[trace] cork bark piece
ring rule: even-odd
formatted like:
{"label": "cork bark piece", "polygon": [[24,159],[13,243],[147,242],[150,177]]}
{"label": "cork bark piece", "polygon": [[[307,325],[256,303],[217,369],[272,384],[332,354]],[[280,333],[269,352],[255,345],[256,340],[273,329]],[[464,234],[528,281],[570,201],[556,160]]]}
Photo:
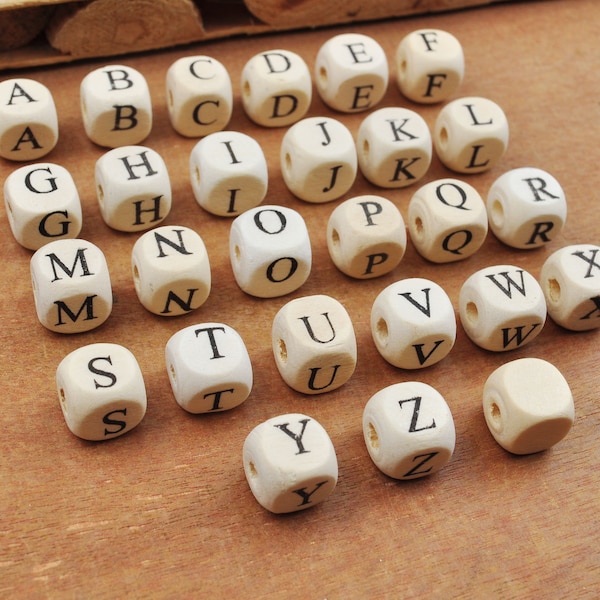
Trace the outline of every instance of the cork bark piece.
{"label": "cork bark piece", "polygon": [[53,7],[49,6],[33,6],[11,10],[6,10],[0,11],[0,30],[2,34],[0,37],[0,51],[5,51],[15,49],[24,46],[30,42],[42,32],[50,17]]}

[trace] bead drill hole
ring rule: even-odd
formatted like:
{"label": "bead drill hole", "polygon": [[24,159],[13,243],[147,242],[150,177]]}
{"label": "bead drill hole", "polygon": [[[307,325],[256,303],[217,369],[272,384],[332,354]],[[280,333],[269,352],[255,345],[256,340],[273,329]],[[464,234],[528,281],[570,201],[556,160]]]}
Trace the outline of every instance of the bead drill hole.
{"label": "bead drill hole", "polygon": [[137,264],[134,264],[133,269],[133,274],[134,286],[137,292],[141,291],[140,290],[140,278],[138,266]]}
{"label": "bead drill hole", "polygon": [[59,392],[59,397],[60,401],[62,404],[66,404],[66,397],[65,392],[63,388],[61,388]]}
{"label": "bead drill hole", "polygon": [[196,165],[194,172],[195,178],[198,185],[200,182],[201,177],[199,168]]}
{"label": "bead drill hole", "polygon": [[504,223],[505,216],[504,215],[504,209],[502,203],[497,199],[495,199],[492,204],[491,211],[491,216],[492,220],[497,227],[502,227]]}
{"label": "bead drill hole", "polygon": [[424,228],[422,219],[420,217],[416,217],[415,222],[415,232],[417,236],[417,237],[421,238],[424,234]]}
{"label": "bead drill hole", "polygon": [[241,259],[241,250],[239,246],[237,244],[234,249],[234,253],[235,259],[239,262]]}
{"label": "bead drill hole", "polygon": [[101,210],[102,209],[104,204],[104,192],[103,188],[101,184],[98,184],[97,188],[97,192],[98,200]]}
{"label": "bead drill hole", "polygon": [[251,460],[248,464],[248,469],[249,473],[252,478],[257,478],[258,476],[258,472],[256,468],[254,463]]}
{"label": "bead drill hole", "polygon": [[336,229],[332,229],[331,236],[331,240],[333,245],[337,247],[340,243],[340,238],[339,233]]}
{"label": "bead drill hole", "polygon": [[251,87],[249,82],[247,81],[245,81],[243,87],[243,92],[246,97],[250,97],[251,93]]}
{"label": "bead drill hole", "polygon": [[364,158],[367,159],[369,155],[370,151],[370,145],[368,140],[364,140],[362,149]]}
{"label": "bead drill hole", "polygon": [[168,103],[169,107],[173,107],[174,102],[173,95],[171,90],[169,90],[168,95]]}
{"label": "bead drill hole", "polygon": [[368,424],[368,440],[370,445],[373,450],[378,451],[380,447],[380,443],[377,431],[374,425],[370,421]]}
{"label": "bead drill hole", "polygon": [[560,302],[561,292],[561,287],[559,282],[554,278],[547,280],[547,287],[548,295],[550,299],[554,304]]}
{"label": "bead drill hole", "polygon": [[389,335],[389,332],[386,320],[382,318],[380,318],[377,323],[376,328],[376,334],[379,339],[382,343],[386,343]]}
{"label": "bead drill hole", "polygon": [[327,70],[326,68],[322,66],[319,70],[319,77],[321,81],[322,85],[326,85],[328,80],[328,75]]}
{"label": "bead drill hole", "polygon": [[479,318],[477,305],[473,302],[472,301],[467,303],[466,308],[466,316],[468,320],[472,323],[476,323]]}
{"label": "bead drill hole", "polygon": [[286,170],[289,172],[291,171],[292,167],[292,162],[291,155],[288,153],[286,153],[284,158],[284,162]]}
{"label": "bead drill hole", "polygon": [[286,363],[288,358],[287,353],[287,348],[284,340],[279,338],[278,343],[278,351],[281,362]]}
{"label": "bead drill hole", "polygon": [[439,141],[440,145],[444,148],[448,145],[449,138],[448,133],[446,127],[442,127],[439,133]]}
{"label": "bead drill hole", "polygon": [[489,402],[488,414],[488,418],[490,426],[497,432],[501,432],[503,428],[502,419],[502,412],[497,402],[493,401]]}

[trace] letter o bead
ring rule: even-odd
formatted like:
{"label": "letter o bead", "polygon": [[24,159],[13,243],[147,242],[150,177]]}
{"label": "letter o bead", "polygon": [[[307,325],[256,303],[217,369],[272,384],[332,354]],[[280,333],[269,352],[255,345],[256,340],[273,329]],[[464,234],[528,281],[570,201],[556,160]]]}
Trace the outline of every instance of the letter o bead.
{"label": "letter o bead", "polygon": [[442,395],[434,388],[424,383],[413,381],[392,384],[381,390],[371,397],[364,408],[362,420],[363,434],[368,452],[375,465],[386,475],[395,479],[404,480],[415,479],[433,474],[441,469],[448,463],[454,452],[456,436],[453,418],[449,407]]}
{"label": "letter o bead", "polygon": [[334,447],[328,434],[321,424],[314,419],[302,414],[292,413],[274,417],[257,425],[248,435],[243,446],[243,465],[245,474],[252,493],[260,505],[272,512],[278,514],[300,511],[314,506],[327,499],[336,487],[338,475],[338,465]]}
{"label": "letter o bead", "polygon": [[137,361],[129,350],[120,345],[108,343],[97,343],[81,347],[67,355],[59,364],[56,373],[56,383],[60,405],[68,428],[74,434],[82,439],[94,441],[107,440],[122,435],[137,426],[142,420],[146,412],[147,402],[146,391],[143,376]]}
{"label": "letter o bead", "polygon": [[511,453],[519,455],[535,453],[548,449],[563,439],[571,429],[574,421],[574,404],[572,394],[567,381],[556,367],[545,360],[529,357],[515,360],[498,367],[486,380],[483,392],[483,410],[486,422],[490,432],[498,444]]}

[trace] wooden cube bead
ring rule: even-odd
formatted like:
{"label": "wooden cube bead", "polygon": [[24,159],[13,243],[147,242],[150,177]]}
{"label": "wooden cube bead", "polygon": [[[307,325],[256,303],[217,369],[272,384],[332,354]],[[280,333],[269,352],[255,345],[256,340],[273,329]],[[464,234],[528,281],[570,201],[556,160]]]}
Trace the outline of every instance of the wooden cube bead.
{"label": "wooden cube bead", "polygon": [[0,156],[6,159],[16,161],[29,161],[36,160],[46,155],[56,146],[59,134],[58,117],[53,97],[49,89],[38,81],[24,78],[15,78],[0,82]]}
{"label": "wooden cube bead", "polygon": [[51,163],[38,163],[16,169],[6,179],[4,185],[4,197],[8,221],[12,232],[18,243],[31,250],[36,250],[45,244],[56,239],[75,238],[79,235],[82,225],[82,212],[79,194],[71,174],[62,166]]}
{"label": "wooden cube bead", "polygon": [[391,385],[379,391],[370,398],[364,409],[362,419],[363,434],[368,452],[375,465],[385,474],[395,479],[404,480],[417,479],[437,472],[448,463],[454,452],[456,436],[454,422],[450,409],[443,396],[431,386],[417,381],[409,381]]}
{"label": "wooden cube bead", "polygon": [[533,341],[542,330],[546,316],[546,305],[542,289],[534,277],[526,271],[518,267],[510,265],[495,265],[480,270],[472,274],[463,284],[459,293],[459,310],[461,322],[468,337],[477,345],[490,351],[506,351],[519,348]]}
{"label": "wooden cube bead", "polygon": [[95,343],[78,348],[66,356],[59,364],[56,373],[56,383],[60,405],[67,425],[71,432],[82,439],[94,441],[108,440],[123,435],[138,425],[144,418],[147,406],[147,398],[143,376],[136,358],[126,347],[110,343]]}
{"label": "wooden cube bead", "polygon": [[77,333],[91,330],[103,324],[111,313],[113,301],[110,276],[105,257],[101,249],[86,240],[78,239],[61,239],[48,243],[36,251],[31,258],[30,267],[36,313],[40,322],[49,330],[60,333]]}
{"label": "wooden cube bead", "polygon": [[565,194],[561,186],[553,176],[539,168],[525,167],[510,170],[496,179],[490,188],[487,197],[487,207],[490,228],[496,237],[509,246],[521,249],[537,248],[550,242],[562,231],[567,215],[567,206]]}
{"label": "wooden cube bead", "polygon": [[362,173],[372,184],[386,188],[400,188],[416,183],[427,173],[432,157],[432,138],[426,122],[419,114],[406,108],[396,107],[387,107],[372,112],[360,124],[357,135],[358,161]]}
{"label": "wooden cube bead", "polygon": [[500,366],[486,380],[483,392],[483,411],[488,428],[498,444],[511,453],[520,455],[534,453],[549,449],[563,439],[571,429],[574,419],[574,404],[572,394],[568,384],[561,372],[552,364],[542,359],[529,357],[515,360]]}
{"label": "wooden cube bead", "polygon": [[197,143],[191,151],[189,164],[191,185],[197,203],[205,210],[215,215],[234,217],[245,211],[258,206],[265,198],[268,187],[268,171],[266,159],[260,144],[253,138],[240,132],[230,131],[222,131],[208,135]]}
{"label": "wooden cube bead", "polygon": [[312,81],[310,71],[304,60],[297,54],[288,50],[276,49],[257,54],[248,61],[243,68],[241,76],[241,96],[244,109],[249,118],[257,124],[267,127],[289,126],[304,117],[310,107],[312,96]]}
{"label": "wooden cube bead", "polygon": [[443,288],[434,282],[421,278],[408,278],[393,283],[380,292],[372,305],[370,317],[371,332],[376,348],[385,360],[394,366],[405,369],[416,369],[428,367],[438,362],[448,355],[454,344],[456,336],[456,320],[452,303]]}
{"label": "wooden cube bead", "polygon": [[564,247],[556,251],[547,258],[542,267],[540,274],[540,283],[546,300],[548,315],[559,325],[567,329],[575,331],[585,331],[600,327],[600,246],[591,244],[577,244]]}
{"label": "wooden cube bead", "polygon": [[348,128],[339,121],[328,117],[310,117],[297,122],[288,129],[283,138],[280,151],[281,170],[284,181],[289,190],[297,197],[308,202],[317,203],[328,202],[339,198],[349,190],[355,181],[357,170],[357,155],[353,137]]}
{"label": "wooden cube bead", "polygon": [[166,344],[165,357],[171,387],[176,401],[184,410],[194,414],[228,410],[238,406],[246,400],[251,391],[253,383],[253,373],[250,358],[243,340],[236,330],[226,324],[210,322],[189,326],[175,333]]}
{"label": "wooden cube bead", "polygon": [[402,214],[395,204],[383,197],[372,195],[364,195],[349,199],[338,205],[330,215],[327,227],[327,244],[330,256],[337,268],[347,275],[359,279],[368,279],[378,277],[388,273],[395,269],[403,258],[407,242],[406,230]]}
{"label": "wooden cube bead", "polygon": [[176,316],[188,313],[200,307],[208,298],[211,287],[211,274],[209,258],[202,238],[192,229],[179,226],[163,226],[147,232],[136,241],[132,251],[132,267],[135,290],[142,305],[151,312],[163,316]]}
{"label": "wooden cube bead", "polygon": [[371,37],[356,33],[344,33],[331,38],[322,45],[317,54],[315,65],[315,81],[318,92],[324,103],[335,110],[346,113],[358,112],[372,108],[381,101],[387,89],[389,76],[387,58],[382,47]]}
{"label": "wooden cube bead", "polygon": [[245,475],[251,490],[258,503],[266,509],[277,514],[294,512],[312,507],[327,499],[336,487],[338,475],[338,467],[335,449],[327,432],[319,422],[305,414],[292,413],[274,417],[257,425],[248,435],[243,446],[243,464]]}
{"label": "wooden cube bead", "polygon": [[312,252],[310,240],[305,221],[297,211],[283,206],[265,205],[247,211],[238,216],[232,223],[229,242],[231,264],[236,282],[243,291],[252,296],[267,298],[282,296],[298,289],[307,279],[310,273],[312,262]]}
{"label": "wooden cube bead", "polygon": [[233,107],[232,83],[226,67],[219,61],[209,56],[197,55],[180,58],[173,63],[167,71],[166,80],[167,108],[172,127],[181,135],[192,138],[201,137],[225,129],[231,118]]}
{"label": "wooden cube bead", "polygon": [[297,298],[284,305],[275,316],[272,327],[272,346],[276,365],[283,379],[292,389],[305,394],[318,394],[335,390],[349,380],[355,370],[357,358],[357,350],[355,334],[351,319],[343,305],[334,298],[324,295],[315,295]]}
{"label": "wooden cube bead", "polygon": [[402,94],[412,101],[424,104],[431,104],[444,101],[456,92],[463,80],[465,65],[463,49],[457,38],[448,32],[436,29],[421,29],[412,32],[405,36],[398,45],[395,56],[397,83]]}
{"label": "wooden cube bead", "polygon": [[111,148],[140,144],[150,133],[153,121],[151,95],[145,77],[135,69],[124,65],[108,65],[91,71],[82,79],[80,86],[80,100],[82,117],[85,131],[90,140],[101,146]]}
{"label": "wooden cube bead", "polygon": [[97,160],[95,168],[95,182],[100,211],[103,219],[108,226],[116,230],[127,232],[137,232],[146,230],[161,223],[170,212],[172,200],[170,179],[165,162],[157,152],[149,148],[141,146],[125,146],[109,150]]}
{"label": "wooden cube bead", "polygon": [[433,141],[436,152],[442,163],[451,170],[461,173],[477,173],[486,171],[497,164],[506,151],[509,137],[509,128],[506,116],[500,107],[489,99],[478,97],[467,97],[452,101],[443,107],[436,120],[433,133]]}
{"label": "wooden cube bead", "polygon": [[435,263],[448,263],[465,259],[474,254],[484,243],[488,230],[488,217],[484,201],[474,187],[458,179],[446,178],[429,182],[417,190],[410,199],[408,210],[408,226],[412,242],[421,256]]}

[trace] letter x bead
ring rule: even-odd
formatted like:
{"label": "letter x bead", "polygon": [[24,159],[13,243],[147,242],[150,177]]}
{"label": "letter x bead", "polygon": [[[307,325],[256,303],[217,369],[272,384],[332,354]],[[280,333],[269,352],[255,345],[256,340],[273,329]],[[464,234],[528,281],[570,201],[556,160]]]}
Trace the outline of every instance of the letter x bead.
{"label": "letter x bead", "polygon": [[243,446],[243,465],[245,474],[252,493],[261,506],[276,514],[300,511],[314,506],[328,498],[334,490],[337,483],[338,473],[337,459],[334,447],[328,434],[321,424],[311,417],[301,414],[293,413],[274,417],[257,425],[248,435]]}
{"label": "letter x bead", "polygon": [[357,358],[357,350],[355,334],[351,319],[343,305],[333,298],[325,295],[315,295],[298,298],[290,301],[279,310],[274,319],[272,327],[272,346],[277,368],[285,382],[294,390],[307,394],[318,394],[335,390],[348,381],[355,369]]}
{"label": "letter x bead", "polygon": [[60,405],[69,430],[77,436],[86,440],[97,441],[108,440],[124,434],[138,425],[144,417],[147,406],[146,391],[143,376],[137,361],[132,353],[123,346],[110,343],[97,343],[78,348],[66,356],[59,364],[56,373],[56,383]]}
{"label": "letter x bead", "polygon": [[483,410],[486,422],[491,433],[498,444],[511,453],[520,455],[534,453],[549,449],[563,439],[571,429],[574,421],[574,404],[572,394],[568,384],[564,377],[554,365],[542,359],[528,357],[515,360],[498,367],[486,380],[483,392]]}
{"label": "letter x bead", "polygon": [[0,82],[0,156],[6,159],[16,161],[32,161],[47,155],[57,144],[59,131],[57,112],[52,95],[48,88],[39,82],[30,79],[16,78]]}
{"label": "letter x bead", "polygon": [[79,235],[82,225],[82,212],[79,194],[70,173],[62,166],[50,163],[40,163],[22,167],[12,172],[6,179],[4,185],[4,197],[8,221],[15,239],[23,246],[31,250],[36,250],[45,244],[58,239],[75,238]]}
{"label": "letter x bead", "polygon": [[51,242],[43,246],[34,253],[30,262],[31,275],[36,312],[39,320],[49,330],[60,333],[77,333],[92,330],[106,321],[112,310],[112,290],[108,268],[103,252],[96,245],[81,239],[64,239]]}
{"label": "letter x bead", "polygon": [[410,381],[391,385],[379,391],[369,399],[364,409],[362,420],[364,438],[369,455],[377,467],[385,474],[395,479],[406,480],[420,478],[437,472],[448,463],[454,451],[456,438],[453,418],[449,407],[442,395],[435,389],[427,384],[415,381]]}

